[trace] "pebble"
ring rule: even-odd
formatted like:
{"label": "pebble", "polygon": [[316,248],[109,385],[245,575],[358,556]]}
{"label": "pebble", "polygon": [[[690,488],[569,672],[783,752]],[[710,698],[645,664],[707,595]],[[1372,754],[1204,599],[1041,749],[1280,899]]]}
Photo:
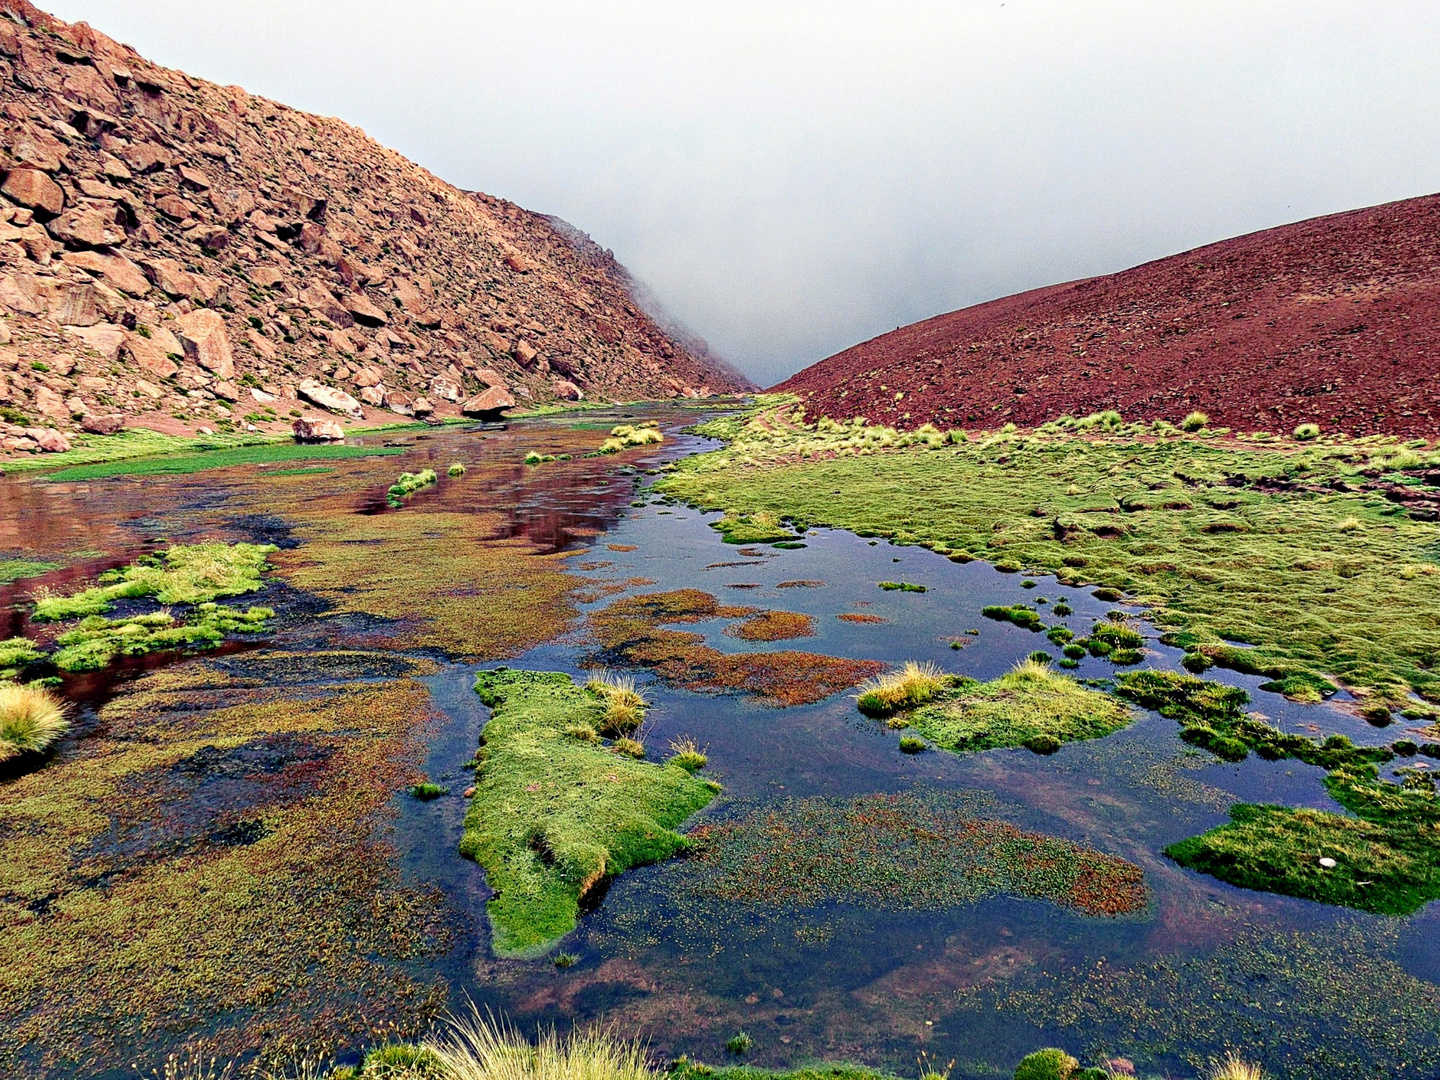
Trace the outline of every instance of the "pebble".
{"label": "pebble", "polygon": [[1335,859],[1328,857],[1321,857],[1318,861],[1319,866],[1326,869],[1332,869],[1336,867],[1337,863]]}

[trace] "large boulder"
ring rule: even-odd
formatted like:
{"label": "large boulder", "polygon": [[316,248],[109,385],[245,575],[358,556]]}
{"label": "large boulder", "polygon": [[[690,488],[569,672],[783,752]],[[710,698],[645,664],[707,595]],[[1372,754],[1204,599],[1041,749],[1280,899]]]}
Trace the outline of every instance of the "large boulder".
{"label": "large boulder", "polygon": [[415,416],[414,403],[407,395],[394,391],[387,391],[383,396],[382,403],[384,408],[394,413],[405,416]]}
{"label": "large boulder", "polygon": [[84,417],[81,423],[82,429],[87,433],[106,436],[115,434],[125,428],[125,418],[123,414],[98,415],[90,414]]}
{"label": "large boulder", "polygon": [[504,386],[492,386],[480,394],[469,399],[461,405],[461,412],[466,415],[481,418],[498,418],[505,409],[514,408],[516,401]]}
{"label": "large boulder", "polygon": [[92,251],[79,251],[66,254],[63,260],[67,266],[75,266],[99,275],[103,282],[113,288],[136,297],[145,295],[150,289],[150,283],[141,269],[127,258],[117,254],[108,254]]}
{"label": "large boulder", "polygon": [[305,379],[300,382],[297,389],[300,397],[320,407],[338,413],[358,417],[363,414],[360,404],[354,397],[343,391],[322,384],[312,379]]}
{"label": "large boulder", "polygon": [[462,389],[458,381],[448,375],[440,375],[431,380],[429,389],[431,395],[452,402],[460,402],[462,395]]}
{"label": "large boulder", "polygon": [[72,444],[68,437],[59,431],[48,428],[31,428],[26,430],[27,435],[34,440],[41,452],[65,452],[72,449]]}
{"label": "large boulder", "polygon": [[62,242],[83,247],[112,247],[124,244],[126,237],[122,215],[115,203],[96,203],[75,208],[54,219],[47,227],[51,236]]}
{"label": "large boulder", "polygon": [[555,397],[561,400],[576,401],[582,400],[584,396],[580,388],[572,382],[561,379],[553,379],[551,385],[552,391]]}
{"label": "large boulder", "polygon": [[303,416],[294,420],[292,429],[295,440],[299,442],[323,442],[344,441],[345,433],[339,422],[326,417],[312,416]]}
{"label": "large boulder", "polygon": [[63,190],[45,173],[37,169],[17,168],[10,171],[0,191],[20,205],[53,217],[61,213],[65,203]]}
{"label": "large boulder", "polygon": [[142,371],[156,378],[163,379],[171,377],[179,371],[179,367],[167,353],[163,345],[152,337],[146,337],[134,332],[127,332],[122,343],[122,349],[132,363]]}
{"label": "large boulder", "polygon": [[344,307],[354,318],[358,322],[365,326],[376,327],[386,325],[388,321],[386,313],[361,293],[347,293],[341,302]]}
{"label": "large boulder", "polygon": [[231,380],[236,372],[223,318],[219,314],[208,309],[198,309],[174,319],[175,333],[183,346],[185,355],[203,368],[212,372],[222,380]]}

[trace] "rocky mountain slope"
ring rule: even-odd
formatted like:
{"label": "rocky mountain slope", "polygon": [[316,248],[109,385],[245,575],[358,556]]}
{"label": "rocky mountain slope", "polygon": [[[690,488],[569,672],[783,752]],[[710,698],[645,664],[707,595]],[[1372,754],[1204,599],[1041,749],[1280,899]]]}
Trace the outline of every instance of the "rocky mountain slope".
{"label": "rocky mountain slope", "polygon": [[1166,419],[1175,422],[1198,408],[1217,426],[1287,433],[1302,422],[1354,435],[1381,433],[1432,437],[1440,433],[1440,198],[1429,196],[1300,222],[1224,241],[1115,274],[1031,291],[916,323],[853,347],[802,371],[775,389],[801,394],[811,416],[854,417],[911,428],[928,421],[944,426],[1033,425],[1059,417],[1115,408],[1128,420]]}
{"label": "rocky mountain slope", "polygon": [[0,453],[61,448],[77,427],[101,433],[137,423],[176,433],[206,428],[286,427],[292,414],[318,404],[352,416],[478,414],[558,400],[700,396],[746,388],[748,383],[693,340],[683,344],[639,308],[633,282],[611,255],[573,227],[487,195],[456,189],[339,120],[315,116],[155,65],[83,23],[68,25],[19,0],[0,2]]}

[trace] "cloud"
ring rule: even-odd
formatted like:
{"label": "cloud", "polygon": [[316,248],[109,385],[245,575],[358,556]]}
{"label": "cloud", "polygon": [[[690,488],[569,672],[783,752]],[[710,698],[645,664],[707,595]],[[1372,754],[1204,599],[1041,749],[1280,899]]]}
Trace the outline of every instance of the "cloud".
{"label": "cloud", "polygon": [[1152,2],[1139,0],[835,3],[664,0],[655,3],[325,0],[62,0],[51,7],[63,19],[86,19],[162,63],[357,124],[448,180],[566,218],[612,249],[671,311],[763,384],[895,325],[1021,289],[1117,269],[1228,235],[1440,188],[1439,8],[1428,3]]}

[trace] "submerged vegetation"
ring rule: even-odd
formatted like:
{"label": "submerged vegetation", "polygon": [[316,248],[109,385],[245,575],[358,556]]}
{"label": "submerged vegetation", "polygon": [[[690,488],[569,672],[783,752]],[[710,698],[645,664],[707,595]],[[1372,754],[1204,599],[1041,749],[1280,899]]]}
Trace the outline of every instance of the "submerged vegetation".
{"label": "submerged vegetation", "polygon": [[956,559],[987,558],[1003,569],[1033,568],[1071,585],[1090,583],[1149,604],[1168,641],[1187,650],[1197,666],[1212,662],[1281,681],[1302,671],[1323,682],[1328,676],[1398,701],[1412,690],[1440,701],[1440,572],[1430,558],[1435,526],[1409,517],[1403,495],[1434,456],[1379,437],[1353,440],[1325,437],[1297,443],[1229,438],[1207,429],[1186,436],[1173,426],[1059,421],[1028,433],[1011,430],[974,436],[896,431],[855,421],[807,423],[790,401],[768,399],[760,412],[702,424],[702,432],[728,440],[726,448],[685,460],[655,486],[666,494],[726,514],[722,522],[789,521],[798,529],[829,525],[901,544],[922,544]]}
{"label": "submerged vegetation", "polygon": [[144,457],[72,466],[50,474],[47,479],[57,482],[76,482],[123,476],[183,475],[240,465],[258,465],[307,460],[337,460],[398,455],[405,452],[403,448],[376,446],[293,444],[283,443],[242,447],[160,457]]}
{"label": "submerged vegetation", "polygon": [[480,863],[496,896],[487,904],[494,952],[499,956],[532,957],[543,954],[574,928],[581,899],[601,882],[630,868],[662,860],[688,849],[689,841],[673,829],[711,801],[718,786],[697,779],[680,763],[651,764],[614,753],[594,739],[573,734],[579,727],[599,731],[615,698],[574,685],[568,674],[501,670],[480,672],[474,689],[494,711],[483,732],[474,794],[465,821],[461,852]]}
{"label": "submerged vegetation", "polygon": [[589,626],[600,647],[603,660],[652,668],[661,678],[696,692],[744,692],[767,704],[780,706],[811,704],[853,686],[882,669],[883,664],[794,651],[727,654],[705,644],[702,634],[670,629],[666,626],[718,619],[750,619],[760,614],[755,608],[721,605],[713,595],[694,588],[623,598],[589,616]]}
{"label": "submerged vegetation", "polygon": [[989,804],[979,796],[948,792],[861,796],[850,800],[820,797],[790,800],[775,806],[758,808],[738,820],[697,828],[692,835],[698,844],[693,888],[724,902],[811,907],[837,901],[890,910],[937,910],[999,894],[1044,899],[1095,917],[1136,913],[1148,904],[1148,892],[1139,866],[1063,839],[1027,831],[984,814]]}

